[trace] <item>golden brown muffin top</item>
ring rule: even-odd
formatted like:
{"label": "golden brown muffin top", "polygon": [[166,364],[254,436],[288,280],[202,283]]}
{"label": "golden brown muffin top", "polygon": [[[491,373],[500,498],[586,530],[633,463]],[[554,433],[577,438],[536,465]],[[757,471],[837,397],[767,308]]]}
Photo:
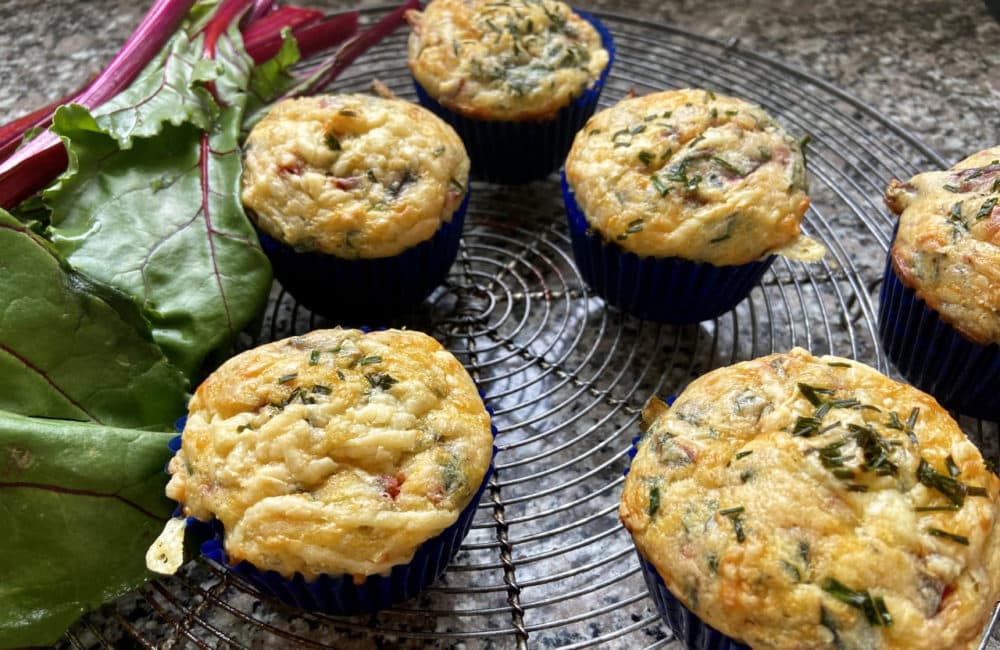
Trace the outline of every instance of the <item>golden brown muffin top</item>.
{"label": "golden brown muffin top", "polygon": [[365,576],[383,573],[410,560],[418,546],[454,523],[480,487],[492,457],[491,423],[474,383],[459,362],[434,339],[416,331],[388,330],[367,333],[331,328],[266,344],[229,359],[200,385],[191,402],[180,450],[170,462],[167,495],[183,504],[185,515],[204,520],[217,517],[225,527],[225,548],[232,563],[246,559],[262,570],[274,570],[289,578],[297,571],[310,580],[321,574]]}
{"label": "golden brown muffin top", "polygon": [[1000,591],[1000,480],[987,469],[980,453],[933,398],[857,362],[830,356],[816,357],[799,348],[712,371],[691,383],[669,408],[654,400],[643,413],[647,427],[625,483],[620,513],[640,552],[655,566],[670,591],[707,623],[759,650],[831,647],[913,650],[976,648]]}
{"label": "golden brown muffin top", "polygon": [[433,0],[422,12],[410,11],[406,16],[412,27],[408,46],[410,70],[422,87],[440,104],[468,116],[488,120],[536,120],[550,118],[596,81],[609,61],[609,54],[602,46],[600,35],[591,24],[576,14],[564,3],[551,0]]}
{"label": "golden brown muffin top", "polygon": [[301,97],[280,102],[252,130],[246,142],[241,198],[259,227],[271,236],[297,249],[326,253],[345,258],[376,258],[393,256],[432,237],[442,223],[450,220],[466,194],[470,161],[455,130],[424,108],[406,101],[356,94]]}
{"label": "golden brown muffin top", "polygon": [[745,264],[776,253],[799,259],[815,260],[822,256],[823,247],[801,234],[799,225],[809,205],[805,167],[800,145],[757,105],[704,90],[686,89],[660,92],[625,100],[595,115],[577,135],[566,162],[566,178],[591,228],[604,238],[639,256],[678,257],[720,265]]}
{"label": "golden brown muffin top", "polygon": [[935,171],[919,174],[905,183],[893,179],[886,191],[886,202],[899,218],[898,231],[891,251],[893,266],[904,284],[909,287],[947,322],[967,338],[982,345],[1000,342],[1000,172],[1000,145],[974,154],[946,171]]}

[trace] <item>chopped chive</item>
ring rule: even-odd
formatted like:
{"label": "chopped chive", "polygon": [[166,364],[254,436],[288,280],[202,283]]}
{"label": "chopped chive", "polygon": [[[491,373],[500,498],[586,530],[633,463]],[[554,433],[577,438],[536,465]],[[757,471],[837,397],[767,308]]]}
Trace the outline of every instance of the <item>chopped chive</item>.
{"label": "chopped chive", "polygon": [[962,214],[962,201],[956,203],[951,207],[950,214],[950,220],[961,220]]}
{"label": "chopped chive", "polygon": [[658,176],[655,175],[651,177],[651,181],[653,185],[660,195],[661,197],[665,197],[669,193],[670,189]]}
{"label": "chopped chive", "polygon": [[377,178],[375,175],[373,170],[370,169],[366,171],[366,175],[369,181],[374,184],[378,182]]}
{"label": "chopped chive", "polygon": [[309,360],[309,365],[317,365],[320,359],[321,351],[319,350],[313,350],[310,355]]}
{"label": "chopped chive", "polygon": [[588,136],[592,136],[600,134],[603,131],[600,129],[594,128],[596,129],[593,129],[588,132]]}
{"label": "chopped chive", "polygon": [[719,156],[714,156],[710,159],[724,169],[740,177],[744,177],[745,173],[733,164]]}
{"label": "chopped chive", "polygon": [[914,429],[916,423],[919,415],[920,410],[918,407],[914,407],[911,412],[908,418],[906,426],[910,430]]}
{"label": "chopped chive", "polygon": [[730,516],[740,514],[745,511],[745,507],[741,506],[738,506],[719,510],[718,513],[723,516]]}
{"label": "chopped chive", "polygon": [[818,419],[822,420],[825,416],[833,407],[832,402],[823,402],[817,409],[814,415]]}
{"label": "chopped chive", "polygon": [[949,474],[953,478],[957,478],[961,471],[955,462],[952,456],[949,454],[945,460],[945,466]]}
{"label": "chopped chive", "polygon": [[985,218],[990,215],[996,205],[998,201],[998,197],[991,197],[982,204],[979,210],[976,214],[976,219],[981,219]]}
{"label": "chopped chive", "polygon": [[650,165],[654,158],[654,154],[648,151],[643,150],[638,153],[638,159],[646,166]]}
{"label": "chopped chive", "polygon": [[649,498],[648,513],[650,517],[653,517],[658,511],[660,504],[660,493],[658,484],[650,487],[649,494]]}
{"label": "chopped chive", "polygon": [[399,381],[397,380],[387,373],[371,373],[366,375],[366,379],[367,379],[372,388],[378,388],[386,391]]}
{"label": "chopped chive", "polygon": [[988,492],[984,486],[972,486],[966,485],[965,487],[967,496],[980,497],[984,497],[988,496]]}
{"label": "chopped chive", "polygon": [[948,532],[937,528],[926,528],[926,532],[932,536],[939,537],[965,545],[969,545],[969,540],[967,537]]}
{"label": "chopped chive", "polygon": [[629,135],[636,135],[641,133],[646,130],[646,124],[640,124],[629,131]]}
{"label": "chopped chive", "polygon": [[713,107],[710,110],[710,117],[715,121],[718,117],[718,112],[717,108]]}
{"label": "chopped chive", "polygon": [[841,469],[840,468],[832,470],[832,474],[837,478],[845,480],[849,479],[853,479],[855,475],[853,471],[848,469]]}
{"label": "chopped chive", "polygon": [[861,610],[865,615],[870,624],[876,626],[891,626],[893,621],[881,597],[873,598],[867,590],[857,591],[848,587],[834,578],[828,577],[821,586],[822,589],[841,602]]}
{"label": "chopped chive", "polygon": [[815,387],[802,383],[797,383],[798,387],[803,396],[814,406],[818,407],[825,401],[819,397],[819,394],[833,394],[833,389]]}
{"label": "chopped chive", "polygon": [[376,363],[381,363],[383,360],[381,356],[375,355],[363,357],[358,361],[358,365],[364,366]]}
{"label": "chopped chive", "polygon": [[812,437],[818,434],[821,423],[820,419],[816,417],[799,416],[792,431],[792,435],[798,437]]}
{"label": "chopped chive", "polygon": [[736,453],[734,457],[734,459],[740,459],[752,454],[754,450],[744,450],[746,451],[741,451]]}
{"label": "chopped chive", "polygon": [[337,375],[340,380],[345,380],[345,376],[343,372],[339,369],[336,372]]}
{"label": "chopped chive", "polygon": [[330,388],[324,385],[313,385],[310,392],[324,395],[328,395],[332,392]]}
{"label": "chopped chive", "polygon": [[292,381],[298,377],[297,373],[292,373],[284,375],[279,377],[277,383],[282,384],[288,383],[288,382]]}
{"label": "chopped chive", "polygon": [[449,184],[454,187],[460,192],[465,192],[465,186],[460,182],[453,177],[449,179]]}
{"label": "chopped chive", "polygon": [[959,193],[959,189],[955,186],[949,184],[945,184],[942,186],[944,190],[954,193]]}
{"label": "chopped chive", "polygon": [[724,114],[731,117],[738,114],[738,110],[726,110]]}
{"label": "chopped chive", "polygon": [[341,144],[339,140],[331,131],[325,134],[324,141],[326,145],[330,150],[335,151],[341,151],[342,149]]}
{"label": "chopped chive", "polygon": [[851,492],[868,492],[868,486],[859,484],[852,484],[847,486],[847,490]]}
{"label": "chopped chive", "polygon": [[952,512],[957,511],[961,508],[955,504],[947,504],[949,505],[931,506],[919,506],[914,508],[914,512],[929,512],[950,511]]}
{"label": "chopped chive", "polygon": [[432,151],[434,157],[438,157],[444,154],[446,150],[446,147],[442,145],[435,148],[433,152]]}
{"label": "chopped chive", "polygon": [[715,101],[717,98],[714,92],[710,90],[706,90],[706,101]]}
{"label": "chopped chive", "polygon": [[967,487],[950,476],[938,473],[925,459],[921,458],[917,471],[917,478],[919,482],[932,489],[936,490],[945,496],[954,504],[960,506],[964,505],[964,501],[967,491]]}
{"label": "chopped chive", "polygon": [[852,364],[845,362],[827,362],[827,365],[831,367],[852,367]]}
{"label": "chopped chive", "polygon": [[894,411],[889,411],[889,421],[886,425],[888,428],[900,430],[904,430],[904,425],[899,419],[898,414]]}

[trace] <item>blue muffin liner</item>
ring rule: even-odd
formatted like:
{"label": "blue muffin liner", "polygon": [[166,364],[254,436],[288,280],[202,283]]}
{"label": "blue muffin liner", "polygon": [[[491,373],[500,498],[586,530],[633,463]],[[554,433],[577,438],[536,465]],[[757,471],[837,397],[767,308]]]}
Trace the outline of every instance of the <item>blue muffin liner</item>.
{"label": "blue muffin liner", "polygon": [[585,215],[578,204],[563,171],[562,189],[576,266],[587,285],[610,305],[647,320],[676,325],[692,324],[716,317],[732,309],[746,297],[772,264],[775,256],[741,265],[720,266],[673,257],[641,257],[625,250],[613,242],[607,242],[598,234],[590,230]]}
{"label": "blue muffin liner", "polygon": [[[690,650],[750,650],[749,646],[725,635],[703,621],[670,592],[654,566],[644,558],[637,548],[636,551],[643,577],[657,610],[677,638]],[[629,464],[622,473],[628,477],[631,463],[637,452],[641,436],[635,436],[628,451]],[[666,400],[671,406],[675,397],[672,396]]]}
{"label": "blue muffin liner", "polygon": [[389,317],[418,304],[443,282],[457,255],[470,194],[468,190],[464,199],[449,221],[443,223],[431,238],[391,257],[364,259],[347,259],[324,253],[298,250],[257,229],[261,245],[271,262],[275,276],[286,290],[302,305],[326,317],[350,323],[367,322]]}
{"label": "blue muffin liner", "polygon": [[[416,596],[443,574],[447,566],[458,552],[471,527],[479,504],[492,475],[497,448],[493,446],[490,464],[476,493],[454,523],[439,534],[420,545],[409,563],[393,566],[389,574],[368,576],[362,584],[356,584],[351,575],[322,575],[311,581],[297,573],[290,579],[272,570],[261,570],[245,560],[231,566],[224,548],[224,528],[217,518],[207,522],[191,517],[186,518],[186,534],[203,540],[199,550],[202,555],[220,564],[262,592],[268,594],[293,607],[335,615],[356,615],[372,613]],[[182,435],[177,435],[167,445],[174,454],[181,448]],[[492,421],[493,410],[486,406],[491,422],[491,434],[496,439],[497,431]],[[183,516],[182,507],[179,503],[173,517]],[[186,420],[184,416],[174,425],[182,429]]]}
{"label": "blue muffin liner", "polygon": [[919,297],[915,291],[904,284],[893,267],[890,247],[885,266],[879,301],[879,335],[887,356],[906,380],[921,390],[934,396],[945,408],[967,415],[994,421],[1000,420],[1000,348],[997,344],[981,345],[967,339],[943,319]]}
{"label": "blue muffin liner", "polygon": [[501,121],[472,118],[438,104],[414,78],[414,83],[419,103],[433,112],[454,128],[462,140],[470,156],[472,177],[484,181],[508,184],[520,184],[542,179],[561,166],[572,144],[575,135],[595,112],[600,95],[615,58],[615,48],[611,34],[599,20],[586,12],[573,10],[581,17],[593,25],[601,37],[602,45],[609,55],[608,63],[594,84],[548,120],[532,121]]}

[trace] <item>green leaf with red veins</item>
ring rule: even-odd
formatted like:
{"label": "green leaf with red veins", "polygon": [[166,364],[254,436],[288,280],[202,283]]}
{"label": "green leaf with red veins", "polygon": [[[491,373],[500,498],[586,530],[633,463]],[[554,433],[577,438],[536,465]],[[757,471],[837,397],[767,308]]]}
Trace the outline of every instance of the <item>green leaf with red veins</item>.
{"label": "green leaf with red veins", "polygon": [[131,147],[133,138],[144,138],[156,136],[165,124],[179,125],[190,123],[206,131],[210,129],[219,112],[218,107],[203,84],[214,81],[220,75],[220,67],[213,61],[200,58],[202,37],[191,43],[182,29],[167,49],[149,64],[131,86],[94,110],[93,114],[102,128],[115,138],[122,149]]}
{"label": "green leaf with red veins", "polygon": [[161,350],[152,342],[149,326],[132,300],[75,272],[56,254],[51,245],[0,209],[0,267],[3,277],[0,287],[0,409],[31,416],[89,421],[118,426],[169,430],[176,418],[184,412],[187,383],[181,372],[168,363]]}
{"label": "green leaf with red veins", "polygon": [[[252,63],[243,50],[237,30],[231,29],[218,40],[215,59],[224,63],[213,83],[219,109],[207,133],[196,123],[171,124],[163,121],[156,135],[132,139],[130,148],[122,149],[105,118],[96,118],[79,106],[62,107],[56,114],[53,127],[66,143],[70,159],[68,170],[44,196],[53,213],[50,232],[53,243],[74,267],[134,297],[149,313],[154,338],[170,360],[192,378],[198,375],[206,356],[230,344],[235,335],[256,317],[264,307],[271,282],[271,269],[242,207],[239,195],[242,166],[238,140]],[[191,88],[191,97],[201,97],[205,88],[200,85]],[[190,46],[200,52],[200,39]]]}
{"label": "green leaf with red veins", "polygon": [[83,613],[133,590],[149,578],[143,555],[172,512],[173,504],[162,495],[167,478],[163,468],[170,455],[167,444],[172,434],[123,429],[88,423],[24,417],[0,410],[0,511],[4,512],[3,551],[0,555],[0,648],[50,645]]}

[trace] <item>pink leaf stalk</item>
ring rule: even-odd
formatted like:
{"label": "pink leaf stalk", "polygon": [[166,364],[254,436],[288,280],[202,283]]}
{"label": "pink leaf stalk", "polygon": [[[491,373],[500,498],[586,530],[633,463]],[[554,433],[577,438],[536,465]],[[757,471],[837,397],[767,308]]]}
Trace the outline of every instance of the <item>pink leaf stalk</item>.
{"label": "pink leaf stalk", "polygon": [[[73,102],[92,110],[126,88],[172,37],[193,4],[195,0],[157,0],[137,28],[104,71],[81,93],[73,98]],[[17,151],[0,164],[0,207],[9,208],[41,189],[65,169],[68,162],[66,151],[61,141],[51,132],[46,131]]]}

